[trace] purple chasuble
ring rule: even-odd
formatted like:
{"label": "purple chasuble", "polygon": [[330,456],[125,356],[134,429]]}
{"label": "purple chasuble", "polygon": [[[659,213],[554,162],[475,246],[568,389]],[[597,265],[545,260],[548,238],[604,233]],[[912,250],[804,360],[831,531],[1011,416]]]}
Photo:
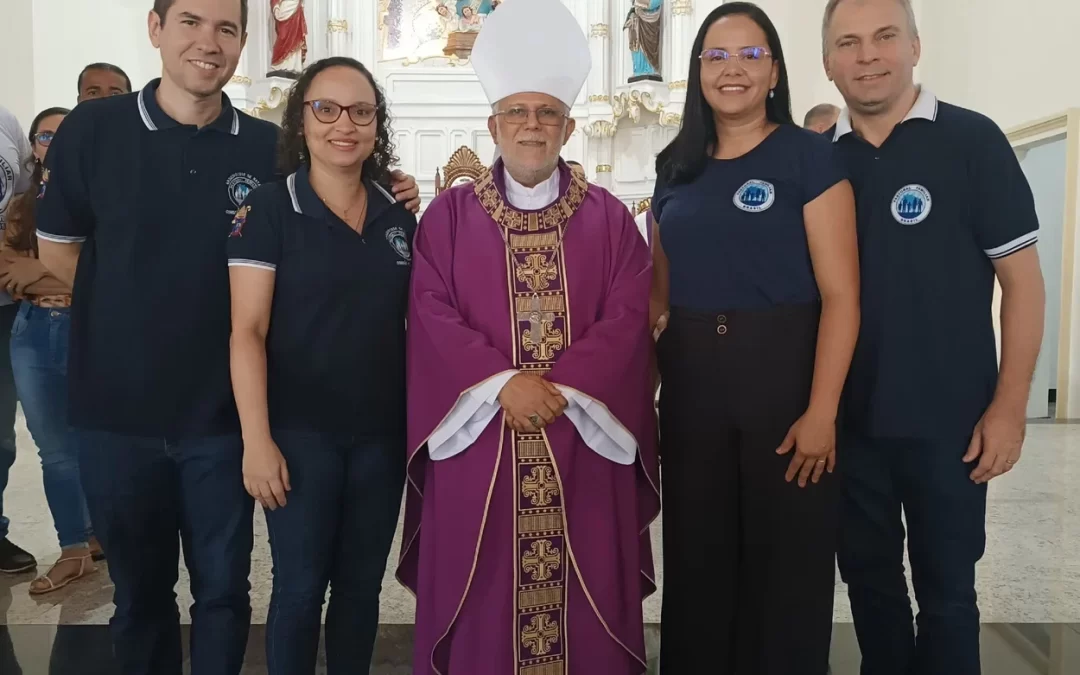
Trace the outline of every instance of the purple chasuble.
{"label": "purple chasuble", "polygon": [[[659,511],[657,440],[650,377],[652,342],[647,325],[652,259],[626,205],[560,164],[561,199],[541,211],[520,212],[504,200],[501,160],[475,184],[450,188],[434,200],[422,218],[415,240],[408,336],[409,468],[404,543],[397,577],[417,595],[415,675],[634,675],[646,672],[642,600],[655,589],[648,527]],[[436,462],[429,460],[426,442],[468,391],[508,369],[531,372],[591,397],[629,431],[639,444],[637,463],[623,466],[603,458],[587,446],[570,420],[564,415],[538,435],[510,432],[500,412],[471,447],[451,458]]]}

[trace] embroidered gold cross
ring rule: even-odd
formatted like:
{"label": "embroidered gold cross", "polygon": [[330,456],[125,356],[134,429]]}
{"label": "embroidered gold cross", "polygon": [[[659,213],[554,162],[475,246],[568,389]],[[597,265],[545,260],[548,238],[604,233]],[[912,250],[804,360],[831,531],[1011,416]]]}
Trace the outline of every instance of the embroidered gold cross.
{"label": "embroidered gold cross", "polygon": [[522,645],[529,649],[533,657],[547,655],[551,650],[551,646],[560,639],[560,629],[558,623],[552,620],[548,614],[539,614],[532,617],[529,625],[522,630],[521,635]]}
{"label": "embroidered gold cross", "polygon": [[527,283],[530,290],[534,292],[548,289],[550,282],[558,278],[558,268],[553,259],[549,262],[547,256],[541,253],[534,253],[526,256],[524,264],[516,264],[516,277],[519,282]]}
{"label": "embroidered gold cross", "polygon": [[530,499],[533,506],[539,507],[551,505],[552,497],[559,494],[559,484],[554,480],[549,466],[536,466],[531,469],[530,475],[523,478],[521,484],[522,494]]}
{"label": "embroidered gold cross", "polygon": [[564,344],[563,332],[554,328],[555,313],[542,311],[540,297],[534,293],[532,300],[530,311],[518,313],[517,320],[521,322],[528,321],[530,325],[529,329],[522,334],[522,345],[526,351],[531,351],[534,359],[541,361],[552,360],[555,352],[562,349]]}
{"label": "embroidered gold cross", "polygon": [[559,569],[561,562],[561,551],[553,546],[550,540],[542,539],[533,542],[529,551],[522,556],[522,566],[525,572],[530,573],[533,582],[542,582],[550,579],[553,571]]}

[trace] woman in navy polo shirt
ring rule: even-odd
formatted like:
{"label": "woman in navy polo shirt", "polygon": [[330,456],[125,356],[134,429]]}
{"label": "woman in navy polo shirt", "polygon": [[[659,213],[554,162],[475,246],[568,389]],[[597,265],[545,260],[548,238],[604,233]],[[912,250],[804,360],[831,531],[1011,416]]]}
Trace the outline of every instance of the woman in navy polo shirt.
{"label": "woman in navy polo shirt", "polygon": [[694,43],[683,122],[678,136],[657,158],[657,185],[653,199],[657,314],[671,308],[657,347],[662,383],[660,410],[663,460],[665,589],[662,622],[662,674],[824,675],[827,671],[832,617],[837,489],[833,476],[837,408],[856,339],[859,321],[857,252],[853,192],[834,159],[829,140],[793,125],[786,68],[777,32],[765,13],[751,3],[725,3],[707,17]]}
{"label": "woman in navy polo shirt", "polygon": [[268,668],[272,675],[314,673],[324,596],[329,583],[331,593],[326,623],[327,664],[329,673],[367,672],[378,622],[380,586],[398,515],[404,481],[405,383],[404,331],[415,216],[396,202],[386,187],[394,157],[385,99],[369,71],[356,60],[334,57],[309,66],[294,86],[284,112],[280,162],[288,179],[256,188],[238,210],[228,237],[232,303],[232,379],[243,430],[245,487],[265,509],[274,565],[274,582],[267,626]]}

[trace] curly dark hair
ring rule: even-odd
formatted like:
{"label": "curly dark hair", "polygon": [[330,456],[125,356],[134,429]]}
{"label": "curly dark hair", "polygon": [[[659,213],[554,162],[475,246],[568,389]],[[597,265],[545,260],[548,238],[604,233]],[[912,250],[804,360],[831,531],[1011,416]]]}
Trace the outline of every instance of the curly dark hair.
{"label": "curly dark hair", "polygon": [[376,137],[373,152],[364,162],[362,167],[363,175],[372,180],[383,183],[389,182],[391,167],[400,160],[396,157],[390,118],[383,90],[377,85],[371,72],[360,62],[352,58],[339,56],[322,59],[308,66],[291,88],[283,115],[278,153],[279,169],[286,175],[294,173],[310,159],[303,131],[305,100],[313,80],[322,72],[333,67],[348,67],[360,72],[370,83],[375,93],[376,105]]}

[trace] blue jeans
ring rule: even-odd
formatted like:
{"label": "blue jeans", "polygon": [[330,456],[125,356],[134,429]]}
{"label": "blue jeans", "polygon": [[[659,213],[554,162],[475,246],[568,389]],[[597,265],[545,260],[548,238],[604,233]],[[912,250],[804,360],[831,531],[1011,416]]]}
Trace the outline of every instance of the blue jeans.
{"label": "blue jeans", "polygon": [[292,490],[287,494],[287,506],[266,513],[273,563],[273,588],[267,627],[266,644],[269,675],[309,675],[315,672],[323,603],[328,583],[331,591],[325,631],[327,670],[330,675],[368,671],[378,624],[381,583],[398,518],[405,476],[405,439],[361,439],[332,434],[274,430],[273,436],[287,463]]}
{"label": "blue jeans", "polygon": [[[975,568],[985,549],[986,484],[977,485],[968,478],[974,467],[961,461],[970,439],[932,440],[872,440],[842,435],[838,463],[843,479],[842,525],[838,559],[841,575],[848,584],[855,629],[862,654],[862,675],[976,675],[980,674],[979,617],[975,587]],[[903,565],[905,534],[919,611],[916,635]],[[907,532],[901,519],[901,510],[907,522]]]}
{"label": "blue jeans", "polygon": [[179,616],[175,593],[181,542],[190,577],[194,603],[191,609],[191,672],[197,675],[237,675],[242,667],[250,623],[249,576],[253,537],[253,503],[242,483],[242,443],[239,434],[198,438],[175,442],[103,432],[77,431],[76,435],[84,489],[97,535],[108,557],[116,608],[111,627],[118,672],[124,675],[182,675],[182,655]]}
{"label": "blue jeans", "polygon": [[7,485],[10,469],[16,458],[16,440],[14,428],[16,416],[17,398],[11,363],[9,347],[12,326],[18,311],[18,305],[0,305],[0,542],[8,536],[9,520],[3,514],[3,493]]}
{"label": "blue jeans", "polygon": [[23,301],[12,328],[10,351],[17,391],[22,404],[27,426],[37,446],[42,464],[45,494],[53,517],[61,549],[87,543],[92,534],[88,510],[80,479],[76,448],[67,421],[67,378],[68,340],[70,320],[69,310],[60,308],[41,308]]}

